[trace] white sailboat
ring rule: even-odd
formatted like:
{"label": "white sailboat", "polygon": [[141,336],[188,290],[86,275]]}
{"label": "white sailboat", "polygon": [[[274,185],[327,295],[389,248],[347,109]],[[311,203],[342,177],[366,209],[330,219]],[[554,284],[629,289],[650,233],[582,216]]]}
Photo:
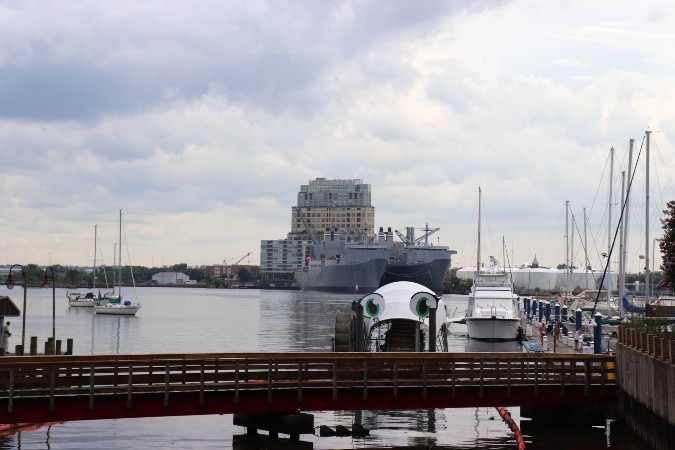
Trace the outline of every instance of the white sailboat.
{"label": "white sailboat", "polygon": [[118,264],[119,268],[118,279],[118,285],[117,298],[119,298],[119,302],[111,302],[103,303],[98,306],[94,306],[94,311],[96,314],[119,315],[135,315],[141,306],[139,303],[133,303],[128,300],[122,301],[121,284],[122,275],[121,272],[122,268],[121,261],[122,235],[122,211],[120,208],[119,243],[119,249]]}
{"label": "white sailboat", "polygon": [[92,291],[85,294],[71,292],[67,292],[66,296],[71,307],[93,307],[105,302],[109,301],[109,293],[103,296],[95,294],[96,287],[97,269],[97,225],[95,225],[94,243],[93,278],[93,284]]}
{"label": "white sailboat", "polygon": [[501,341],[515,340],[517,336],[517,331],[520,321],[516,314],[518,296],[514,293],[511,278],[492,255],[489,267],[481,271],[480,255],[481,191],[479,187],[478,230],[478,239],[477,264],[472,288],[469,296],[465,322],[467,326],[469,338],[482,340]]}

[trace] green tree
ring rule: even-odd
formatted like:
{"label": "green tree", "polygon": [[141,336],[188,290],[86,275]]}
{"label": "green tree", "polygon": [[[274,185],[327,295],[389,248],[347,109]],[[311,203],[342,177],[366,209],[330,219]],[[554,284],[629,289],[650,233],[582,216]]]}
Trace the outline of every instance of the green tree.
{"label": "green tree", "polygon": [[675,199],[668,202],[664,211],[665,218],[661,219],[663,234],[659,245],[662,256],[662,263],[661,268],[663,277],[659,285],[672,290],[675,283]]}
{"label": "green tree", "polygon": [[250,272],[247,268],[241,267],[238,273],[238,277],[241,282],[245,283],[251,280],[251,274]]}
{"label": "green tree", "polygon": [[454,276],[447,280],[446,285],[448,289],[452,292],[462,292],[466,293],[470,292],[473,281],[473,279],[461,278]]}

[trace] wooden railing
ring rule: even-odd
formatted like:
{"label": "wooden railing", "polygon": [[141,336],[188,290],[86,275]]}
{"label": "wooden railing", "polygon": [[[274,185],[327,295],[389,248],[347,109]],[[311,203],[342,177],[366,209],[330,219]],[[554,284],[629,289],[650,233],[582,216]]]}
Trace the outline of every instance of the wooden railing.
{"label": "wooden railing", "polygon": [[509,398],[514,390],[526,389],[536,397],[542,389],[554,390],[561,396],[574,387],[589,397],[592,388],[602,392],[615,385],[614,358],[607,355],[556,354],[532,355],[513,353],[351,353],[211,353],[207,354],[156,354],[26,357],[0,357],[0,423],[4,415],[11,416],[18,403],[39,400],[48,403],[51,413],[62,399],[78,399],[93,410],[99,400],[113,397],[125,400],[127,408],[133,408],[135,399],[150,396],[168,406],[173,397],[190,393],[201,407],[210,395],[228,395],[236,406],[242,395],[256,394],[271,403],[281,393],[292,394],[298,409],[303,407],[304,396],[321,391],[327,400],[337,401],[342,393],[358,394],[363,403],[374,393],[388,392],[395,402],[400,392],[413,390],[423,403],[428,398],[429,392],[441,390],[453,399],[459,391],[470,389],[481,399],[487,390],[498,389]]}
{"label": "wooden railing", "polygon": [[621,325],[618,332],[619,340],[619,344],[622,344],[644,353],[662,361],[667,362],[671,364],[675,364],[675,339],[672,337],[663,337],[648,331],[649,330],[635,328],[628,326]]}

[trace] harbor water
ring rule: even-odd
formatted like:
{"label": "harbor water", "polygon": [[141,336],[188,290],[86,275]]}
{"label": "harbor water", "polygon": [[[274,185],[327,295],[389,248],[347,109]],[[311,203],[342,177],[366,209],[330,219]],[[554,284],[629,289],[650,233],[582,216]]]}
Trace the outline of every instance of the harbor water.
{"label": "harbor water", "polygon": [[[355,295],[277,290],[176,288],[142,287],[128,290],[125,296],[142,303],[138,316],[117,316],[95,315],[90,308],[72,308],[68,306],[65,289],[56,289],[56,338],[63,340],[74,338],[74,354],[177,353],[200,352],[330,352],[336,310],[347,311]],[[278,444],[265,438],[253,443],[241,439],[246,430],[233,425],[231,415],[194,416],[86,421],[57,424],[0,438],[0,449],[107,449],[160,448],[164,449],[229,448],[283,448]],[[372,430],[366,438],[302,436],[303,448],[323,449],[384,448],[409,449],[517,449],[515,437],[493,408],[450,409],[401,411],[364,411],[359,415],[363,425]],[[531,422],[521,419],[519,408],[511,407],[512,416],[524,431],[528,449],[616,449],[623,450],[645,448],[637,439],[623,434],[610,421],[607,427],[578,428],[574,426],[574,417],[557,417],[558,427],[533,427]],[[26,342],[34,335],[44,342],[52,333],[52,289],[30,288],[27,295]],[[517,343],[493,344],[466,340],[466,326],[454,324],[450,327],[449,346],[451,352],[478,351],[521,351]],[[356,412],[315,412],[315,426],[351,426],[356,419]],[[466,306],[466,296],[444,296],[449,314],[462,314]],[[11,348],[21,341],[21,317],[11,318]],[[18,287],[10,291],[1,285],[0,295],[9,295],[21,309],[24,293]]]}

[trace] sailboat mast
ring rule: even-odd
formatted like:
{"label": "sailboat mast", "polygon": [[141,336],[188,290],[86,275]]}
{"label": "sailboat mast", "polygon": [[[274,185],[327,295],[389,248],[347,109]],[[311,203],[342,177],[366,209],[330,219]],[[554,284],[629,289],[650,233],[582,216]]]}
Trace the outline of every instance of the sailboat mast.
{"label": "sailboat mast", "polygon": [[119,253],[118,257],[119,271],[119,290],[118,294],[121,299],[122,274],[121,254],[122,252],[122,209],[120,209],[119,216],[119,250],[118,248]]}
{"label": "sailboat mast", "polygon": [[[627,252],[628,239],[629,223],[630,190],[632,182],[632,176],[633,170],[632,165],[633,153],[634,139],[630,139],[629,142],[628,174],[628,184],[626,187],[625,208],[623,217],[624,223],[624,230],[623,234],[624,246],[624,252]],[[626,269],[626,258],[624,254],[624,273]]]}
{"label": "sailboat mast", "polygon": [[571,220],[572,228],[571,226],[570,247],[570,265],[569,269],[570,277],[570,282],[568,286],[568,294],[571,294],[572,289],[571,286],[573,284],[574,274],[574,242],[575,228],[576,226],[574,213],[571,213]]}
{"label": "sailboat mast", "polygon": [[113,297],[115,294],[115,287],[117,286],[116,281],[117,270],[116,269],[117,244],[115,241],[114,245],[113,256],[113,268],[112,273],[113,277],[112,281],[113,291]]}
{"label": "sailboat mast", "polygon": [[[585,284],[584,289],[588,289],[588,270],[589,266],[588,255],[587,232],[587,218],[586,207],[583,208],[584,220],[584,253],[585,271],[585,275],[584,280]],[[595,284],[595,277],[594,280]]]}
{"label": "sailboat mast", "polygon": [[506,255],[505,251],[506,251],[505,237],[503,236],[502,250],[503,252],[503,261],[502,266],[504,270],[505,273],[506,271]]}
{"label": "sailboat mast", "polygon": [[[618,305],[619,316],[622,316],[622,305],[625,286],[625,260],[626,254],[624,244],[624,221],[620,220],[620,227],[619,238],[620,242],[619,261],[619,274],[618,297],[619,298]],[[625,184],[626,172],[622,171],[621,203],[622,208],[624,207],[625,197]]]}
{"label": "sailboat mast", "polygon": [[570,293],[570,279],[569,274],[570,260],[569,237],[569,201],[566,201],[565,231],[566,247],[566,263],[565,282],[565,286],[567,290],[567,295],[571,294]]}
{"label": "sailboat mast", "polygon": [[650,198],[649,189],[649,177],[650,145],[650,139],[651,131],[646,131],[646,148],[645,171],[646,176],[645,181],[646,185],[645,190],[646,194],[645,203],[645,296],[648,301],[651,292],[650,285],[650,278],[649,263],[650,259],[649,246],[649,196]]}
{"label": "sailboat mast", "polygon": [[608,259],[607,264],[608,268],[607,289],[607,300],[609,305],[609,299],[611,296],[612,290],[611,261],[612,253],[611,255],[612,241],[612,208],[613,196],[612,198],[613,191],[614,161],[614,147],[612,146],[610,150],[610,162],[609,185],[608,215],[608,246],[607,257]]}
{"label": "sailboat mast", "polygon": [[480,262],[481,240],[481,189],[479,186],[478,209],[478,218],[477,241],[477,256],[476,273],[476,277],[480,274]]}
{"label": "sailboat mast", "polygon": [[96,287],[97,269],[96,271],[97,263],[97,253],[96,255],[97,249],[97,225],[95,225],[94,247],[94,251],[93,270],[93,289],[94,291]]}

